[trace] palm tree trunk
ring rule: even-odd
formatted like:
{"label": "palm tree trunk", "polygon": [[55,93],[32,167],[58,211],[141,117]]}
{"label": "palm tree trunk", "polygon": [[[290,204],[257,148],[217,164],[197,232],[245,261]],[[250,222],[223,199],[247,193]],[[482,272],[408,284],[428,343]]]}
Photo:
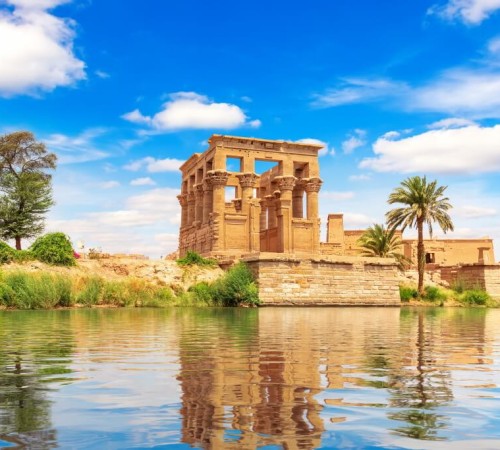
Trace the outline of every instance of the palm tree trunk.
{"label": "palm tree trunk", "polygon": [[417,264],[418,274],[418,292],[421,297],[424,293],[424,283],[425,261],[425,252],[423,238],[423,219],[418,219],[417,222],[418,237],[417,256],[418,266]]}
{"label": "palm tree trunk", "polygon": [[21,244],[21,237],[16,236],[15,239],[16,250],[20,250],[22,249]]}

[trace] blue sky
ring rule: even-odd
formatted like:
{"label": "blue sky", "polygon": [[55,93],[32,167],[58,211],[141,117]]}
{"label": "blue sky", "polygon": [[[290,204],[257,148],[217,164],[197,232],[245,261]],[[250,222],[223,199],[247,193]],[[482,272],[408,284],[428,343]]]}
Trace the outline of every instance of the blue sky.
{"label": "blue sky", "polygon": [[456,230],[450,237],[492,237],[500,243],[500,0],[371,1],[331,0],[292,3],[278,0],[245,2],[185,0],[181,2],[112,0],[0,0],[0,133],[28,128],[60,158],[54,181],[55,206],[48,217],[47,229],[65,231],[72,239],[106,251],[143,253],[158,257],[176,249],[179,213],[176,196],[180,182],[179,164],[193,153],[204,151],[206,138],[215,133],[288,140],[313,139],[325,143],[321,158],[321,215],[344,211],[346,228],[362,228],[384,220],[389,192],[409,175],[426,175],[448,186]]}

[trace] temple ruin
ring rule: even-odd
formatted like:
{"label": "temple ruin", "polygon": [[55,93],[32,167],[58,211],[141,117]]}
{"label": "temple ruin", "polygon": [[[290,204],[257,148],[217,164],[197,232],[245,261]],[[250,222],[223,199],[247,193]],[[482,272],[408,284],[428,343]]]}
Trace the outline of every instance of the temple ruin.
{"label": "temple ruin", "polygon": [[[320,225],[318,210],[318,195],[322,182],[319,176],[318,152],[322,147],[317,145],[217,135],[213,135],[209,140],[209,149],[201,154],[194,154],[181,166],[182,176],[182,190],[178,197],[182,208],[179,248],[181,257],[190,249],[203,255],[221,258],[238,258],[246,254],[263,252],[304,254],[319,253]],[[258,165],[273,166],[259,175],[256,170]]]}

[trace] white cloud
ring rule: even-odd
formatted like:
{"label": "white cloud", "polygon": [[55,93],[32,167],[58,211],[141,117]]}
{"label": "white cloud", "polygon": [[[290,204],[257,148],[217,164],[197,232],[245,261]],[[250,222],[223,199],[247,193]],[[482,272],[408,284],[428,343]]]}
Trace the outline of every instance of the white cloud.
{"label": "white cloud", "polygon": [[429,9],[428,14],[435,14],[443,18],[443,19],[453,21],[458,20],[470,25],[478,25],[500,8],[500,0],[449,0],[445,5],[435,5]]}
{"label": "white cloud", "polygon": [[47,11],[68,1],[66,0],[7,0],[6,4],[14,7],[13,11],[4,8],[0,10],[0,74],[0,95],[7,97],[22,94],[33,94],[40,91],[50,91],[59,86],[68,86],[85,78],[85,64],[74,55],[73,48],[73,42],[75,37],[73,21],[57,17]]}
{"label": "white cloud", "polygon": [[126,253],[140,253],[155,256],[168,254],[177,248],[178,239],[177,228],[180,221],[180,208],[177,198],[178,190],[169,188],[156,188],[128,198],[120,209],[113,210],[88,212],[70,220],[52,219],[48,221],[47,229],[51,231],[62,231],[68,234],[74,242],[81,241],[85,242],[86,248],[99,247],[105,252]]}
{"label": "white cloud", "polygon": [[493,55],[500,55],[500,37],[496,37],[489,41],[488,46],[488,52]]}
{"label": "white cloud", "polygon": [[118,181],[112,180],[111,181],[101,182],[99,186],[103,189],[110,189],[115,188],[120,186],[120,184]]}
{"label": "white cloud", "polygon": [[460,206],[453,209],[453,214],[465,218],[474,218],[472,219],[480,218],[496,216],[499,212],[493,208],[473,206]]}
{"label": "white cloud", "polygon": [[476,117],[500,117],[500,73],[494,70],[452,69],[444,73],[434,81],[414,90],[409,98],[409,108],[416,109],[465,115]]}
{"label": "white cloud", "polygon": [[261,125],[260,120],[248,120],[248,118],[241,108],[236,105],[227,103],[216,103],[212,101],[207,97],[193,92],[178,92],[169,94],[169,101],[163,104],[163,109],[151,117],[144,115],[137,109],[123,115],[122,118],[135,123],[146,124],[158,131],[163,131],[185,129],[191,128],[196,129],[210,129],[214,128],[225,129],[232,129],[245,126],[255,128]]}
{"label": "white cloud", "polygon": [[400,95],[407,91],[407,86],[403,83],[385,79],[352,78],[342,79],[340,84],[336,87],[328,90],[324,93],[315,95],[315,99],[311,104],[316,107],[331,107],[348,104],[373,102]]}
{"label": "white cloud", "polygon": [[[324,107],[333,107],[345,104],[377,102],[383,102],[387,105],[410,111],[424,111],[444,113],[455,116],[462,116],[472,118],[495,118],[500,117],[500,74],[498,58],[491,57],[481,62],[481,66],[475,67],[458,67],[447,70],[439,74],[433,79],[423,83],[419,86],[411,86],[395,81],[385,81],[387,88],[369,88],[356,86],[336,88],[317,98],[313,105]],[[359,84],[363,83],[369,86],[378,84],[380,80],[358,80]]]}
{"label": "white cloud", "polygon": [[376,219],[365,214],[359,213],[344,212],[344,225],[345,229],[358,229],[363,228],[363,229],[368,227],[374,223],[376,223]]}
{"label": "white cloud", "polygon": [[96,76],[102,79],[105,79],[110,78],[110,74],[101,70],[97,70],[94,72]]}
{"label": "white cloud", "polygon": [[299,143],[317,145],[321,145],[324,147],[318,151],[318,156],[333,155],[335,155],[335,150],[333,147],[329,147],[329,143],[313,138],[303,138],[305,139],[300,139],[295,142]]}
{"label": "white cloud", "polygon": [[356,149],[365,145],[366,143],[365,137],[366,135],[366,131],[360,129],[356,129],[353,134],[349,136],[346,140],[341,143],[342,149],[345,154],[350,154]]}
{"label": "white cloud", "polygon": [[177,172],[184,161],[173,158],[157,159],[150,157],[146,157],[139,160],[133,161],[125,165],[124,169],[131,171],[137,171],[146,168],[147,171],[151,173],[166,172]]}
{"label": "white cloud", "polygon": [[58,164],[64,164],[79,163],[98,160],[108,157],[108,153],[97,148],[94,140],[106,133],[107,130],[103,128],[93,128],[84,131],[78,135],[73,137],[62,134],[53,134],[41,140],[46,144],[49,151],[57,153],[58,159]]}
{"label": "white cloud", "polygon": [[371,177],[368,175],[364,174],[361,174],[357,175],[353,175],[349,176],[349,180],[352,181],[367,181],[371,180]]}
{"label": "white cloud", "polygon": [[149,177],[140,177],[142,178],[137,178],[133,180],[131,180],[130,185],[135,186],[152,186],[156,185],[155,181],[153,180]]}
{"label": "white cloud", "polygon": [[373,150],[376,156],[372,158],[366,158],[360,162],[360,168],[372,169],[381,172],[459,174],[482,173],[500,171],[500,125],[489,127],[482,127],[475,125],[456,129],[445,129],[433,130],[398,140],[388,140],[380,137],[373,145]]}
{"label": "white cloud", "polygon": [[468,119],[462,118],[446,118],[448,119],[443,119],[435,122],[427,126],[430,129],[440,129],[459,128],[467,126],[478,125],[473,121]]}
{"label": "white cloud", "polygon": [[382,137],[386,139],[394,139],[400,137],[401,133],[397,131],[387,131]]}
{"label": "white cloud", "polygon": [[339,201],[344,200],[348,200],[352,199],[355,195],[355,193],[351,191],[320,191],[320,195],[323,199],[328,200],[334,200]]}

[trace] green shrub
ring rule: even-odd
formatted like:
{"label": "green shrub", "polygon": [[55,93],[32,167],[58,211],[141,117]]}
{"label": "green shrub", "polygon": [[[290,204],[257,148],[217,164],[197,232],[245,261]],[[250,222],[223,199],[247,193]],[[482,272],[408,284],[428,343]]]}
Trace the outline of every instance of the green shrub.
{"label": "green shrub", "polygon": [[408,302],[412,299],[414,299],[418,297],[418,292],[415,288],[407,286],[400,286],[399,289],[400,294],[400,298],[402,302]]}
{"label": "green shrub", "polygon": [[27,262],[28,261],[32,261],[36,259],[32,251],[28,250],[15,250],[13,256],[13,261],[19,263]]}
{"label": "green shrub", "polygon": [[442,301],[446,300],[446,294],[439,288],[435,286],[426,286],[424,290],[424,294],[423,298],[430,301],[434,302],[438,301]]}
{"label": "green shrub", "polygon": [[57,232],[47,234],[37,239],[32,245],[30,249],[35,258],[42,262],[53,265],[70,266],[75,265],[75,261],[73,249],[70,240],[64,233]]}
{"label": "green shrub", "polygon": [[489,294],[483,290],[477,289],[469,290],[464,291],[459,300],[468,305],[485,305],[492,300]]}
{"label": "green shrub", "polygon": [[3,241],[0,241],[0,264],[6,264],[12,262],[14,258],[14,255],[16,251]]}
{"label": "green shrub", "polygon": [[209,284],[205,282],[202,282],[197,284],[190,287],[188,292],[192,293],[196,300],[209,304],[213,302],[213,290]]}
{"label": "green shrub", "polygon": [[461,294],[466,290],[466,286],[464,280],[460,279],[456,279],[453,283],[452,282],[451,289],[455,291],[456,293]]}
{"label": "green shrub", "polygon": [[253,274],[245,263],[240,262],[228,270],[226,274],[212,285],[212,298],[215,303],[225,306],[236,306],[243,304],[255,305],[259,303],[258,293],[258,289],[254,280]]}
{"label": "green shrub", "polygon": [[213,266],[217,264],[216,260],[204,258],[196,252],[192,251],[188,251],[184,257],[176,260],[177,264],[183,266],[189,266],[193,265],[204,266]]}

